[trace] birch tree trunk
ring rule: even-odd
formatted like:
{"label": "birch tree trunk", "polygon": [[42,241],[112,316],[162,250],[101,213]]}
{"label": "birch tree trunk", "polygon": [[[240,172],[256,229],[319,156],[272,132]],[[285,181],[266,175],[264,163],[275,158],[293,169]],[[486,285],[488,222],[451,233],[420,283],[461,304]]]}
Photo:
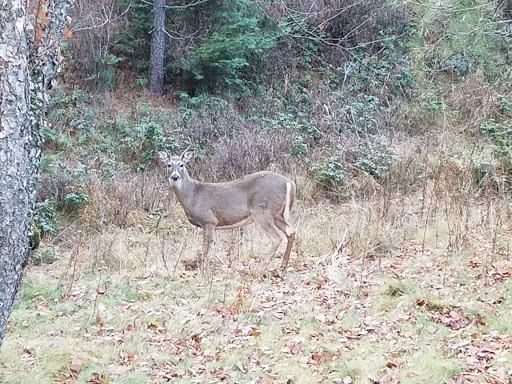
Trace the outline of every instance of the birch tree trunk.
{"label": "birch tree trunk", "polygon": [[47,90],[59,66],[59,43],[66,20],[66,12],[73,0],[48,0],[39,2],[40,9],[33,13],[37,16],[33,26],[27,14],[27,0],[0,0],[0,346],[2,343],[14,299],[21,280],[23,269],[30,250],[29,241],[31,234],[30,222],[35,202],[41,150],[40,121],[44,117],[46,102],[48,98]]}
{"label": "birch tree trunk", "polygon": [[150,67],[150,77],[149,88],[150,92],[159,95],[163,95],[164,91],[164,62],[166,38],[165,26],[166,0],[154,0],[153,12],[154,14],[154,25],[151,42]]}

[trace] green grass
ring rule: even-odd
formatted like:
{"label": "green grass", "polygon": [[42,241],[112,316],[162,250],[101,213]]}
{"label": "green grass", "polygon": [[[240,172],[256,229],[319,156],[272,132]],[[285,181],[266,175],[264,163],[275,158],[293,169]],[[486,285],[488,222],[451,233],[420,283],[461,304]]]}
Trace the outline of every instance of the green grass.
{"label": "green grass", "polygon": [[448,378],[452,377],[458,373],[463,372],[465,368],[463,364],[455,359],[445,357],[439,348],[425,348],[419,353],[415,353],[411,355],[404,356],[405,367],[403,372],[403,376],[407,377],[407,383],[415,384],[426,383],[441,383]]}
{"label": "green grass", "polygon": [[[163,368],[176,384],[189,383],[198,377],[203,382],[214,382],[226,371],[225,383],[248,382],[258,377],[270,380],[293,380],[297,383],[330,383],[348,376],[356,383],[370,383],[369,377],[381,377],[387,372],[398,377],[405,383],[440,383],[468,370],[463,355],[454,354],[450,343],[471,342],[475,336],[497,331],[504,335],[512,332],[508,297],[512,289],[512,280],[498,281],[481,279],[482,268],[471,268],[472,254],[463,252],[449,258],[443,248],[411,252],[408,247],[378,258],[351,258],[341,268],[319,263],[315,256],[293,261],[300,267],[280,277],[270,275],[266,278],[235,271],[218,262],[213,280],[209,282],[180,266],[174,280],[164,271],[148,277],[143,269],[113,271],[108,274],[81,273],[74,283],[72,296],[67,297],[59,286],[62,270],[69,262],[64,258],[53,264],[55,276],[49,275],[45,266],[31,266],[10,321],[9,331],[0,352],[1,383],[60,383],[75,358],[82,361],[77,381],[84,384],[95,375],[107,375],[109,383],[151,383]],[[461,331],[436,322],[436,317],[460,309],[470,320]],[[494,369],[508,363],[509,357],[504,355],[506,362],[491,359],[488,366]],[[473,323],[478,313],[482,313],[485,326]],[[500,259],[502,269],[507,270],[512,262]],[[161,255],[155,254],[151,262],[158,262]],[[392,274],[383,269],[393,265]],[[484,301],[475,300],[475,291]],[[237,263],[252,263],[250,258]],[[444,275],[449,283],[442,285]]]}
{"label": "green grass", "polygon": [[32,302],[32,304],[37,297],[40,300],[47,300],[50,302],[56,302],[62,292],[57,282],[50,282],[39,284],[35,283],[30,277],[25,280],[21,288],[21,297],[15,305],[18,306]]}

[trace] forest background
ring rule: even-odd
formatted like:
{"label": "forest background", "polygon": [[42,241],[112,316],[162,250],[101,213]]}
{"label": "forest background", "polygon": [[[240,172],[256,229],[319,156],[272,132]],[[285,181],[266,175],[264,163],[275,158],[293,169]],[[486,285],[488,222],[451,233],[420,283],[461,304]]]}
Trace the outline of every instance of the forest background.
{"label": "forest background", "polygon": [[[79,0],[71,12],[70,30],[63,48],[63,70],[52,91],[52,107],[44,128],[45,143],[34,226],[39,234],[0,354],[0,383],[66,382],[95,383],[197,382],[368,383],[511,383],[512,279],[510,208],[512,124],[511,73],[512,5],[507,1],[475,0],[397,1],[379,0],[230,0],[168,1],[165,16],[164,66],[159,90],[150,91],[154,22],[154,3],[141,0]],[[228,181],[259,170],[274,170],[297,182],[297,202],[292,212],[298,233],[289,270],[284,275],[272,269],[262,278],[251,273],[267,243],[257,228],[218,234],[211,278],[198,276],[194,263],[200,246],[200,233],[189,224],[167,183],[165,170],[154,157],[162,147],[177,155],[192,140],[197,157],[189,167],[193,178],[211,182]]]}

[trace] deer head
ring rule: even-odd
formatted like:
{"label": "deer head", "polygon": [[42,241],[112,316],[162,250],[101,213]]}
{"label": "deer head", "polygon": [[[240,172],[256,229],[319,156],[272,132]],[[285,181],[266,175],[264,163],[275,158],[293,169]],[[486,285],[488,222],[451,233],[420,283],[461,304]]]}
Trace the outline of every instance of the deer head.
{"label": "deer head", "polygon": [[169,178],[170,184],[178,186],[182,180],[190,178],[184,165],[188,164],[193,158],[195,153],[191,149],[192,145],[190,142],[189,145],[185,151],[179,156],[174,156],[170,155],[164,147],[164,151],[159,151],[158,156],[160,160],[167,165],[168,170],[169,174]]}

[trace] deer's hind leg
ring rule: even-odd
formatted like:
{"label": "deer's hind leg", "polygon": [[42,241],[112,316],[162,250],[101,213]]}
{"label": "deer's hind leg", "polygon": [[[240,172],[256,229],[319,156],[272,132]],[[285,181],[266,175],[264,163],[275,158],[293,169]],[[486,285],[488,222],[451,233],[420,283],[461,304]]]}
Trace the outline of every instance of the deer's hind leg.
{"label": "deer's hind leg", "polygon": [[282,261],[281,268],[286,269],[288,265],[291,252],[294,243],[295,237],[295,231],[293,227],[282,217],[278,216],[274,220],[275,225],[286,235],[287,239],[287,245]]}
{"label": "deer's hind leg", "polygon": [[271,246],[266,256],[261,259],[259,266],[260,271],[264,271],[268,266],[274,255],[279,247],[281,240],[278,229],[275,224],[273,218],[271,214],[266,212],[258,215],[253,215],[254,220],[258,223],[261,228],[267,235],[271,241]]}

